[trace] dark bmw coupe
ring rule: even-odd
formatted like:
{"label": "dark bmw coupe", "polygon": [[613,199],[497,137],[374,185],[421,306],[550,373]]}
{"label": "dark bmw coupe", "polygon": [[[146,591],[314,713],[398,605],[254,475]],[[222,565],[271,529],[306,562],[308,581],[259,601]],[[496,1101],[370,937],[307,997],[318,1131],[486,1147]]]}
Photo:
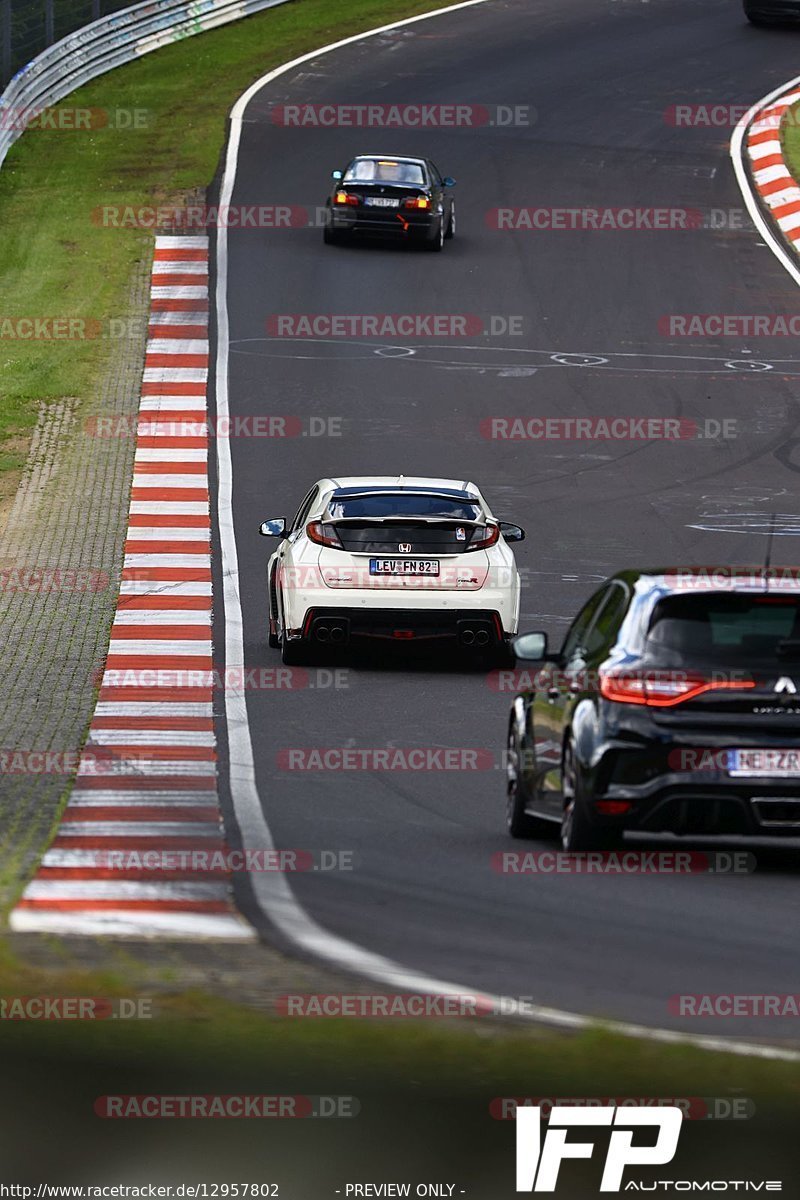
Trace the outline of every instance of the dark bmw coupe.
{"label": "dark bmw coupe", "polygon": [[424,245],[432,251],[442,251],[445,240],[454,237],[456,225],[455,210],[451,192],[456,180],[442,175],[429,159],[364,155],[353,159],[343,171],[333,171],[334,186],[326,202],[324,241],[329,244],[363,234],[404,239]]}

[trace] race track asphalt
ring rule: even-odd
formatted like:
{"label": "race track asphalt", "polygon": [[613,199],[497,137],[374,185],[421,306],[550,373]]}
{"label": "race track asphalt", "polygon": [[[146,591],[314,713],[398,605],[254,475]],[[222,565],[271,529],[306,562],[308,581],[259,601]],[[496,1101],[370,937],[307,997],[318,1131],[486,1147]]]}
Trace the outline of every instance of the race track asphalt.
{"label": "race track asphalt", "polygon": [[[233,204],[305,206],[311,215],[324,201],[331,171],[357,152],[427,154],[457,180],[458,234],[440,256],[389,246],[326,247],[315,225],[229,232],[230,401],[233,420],[267,414],[297,417],[340,436],[233,437],[234,509],[248,667],[278,667],[279,653],[267,649],[264,568],[269,546],[257,533],[262,518],[293,513],[312,482],[325,475],[402,473],[476,479],[501,518],[517,520],[528,532],[516,555],[524,578],[522,628],[546,628],[556,639],[598,581],[623,566],[763,561],[768,514],[779,513],[774,562],[797,562],[800,355],[792,338],[669,338],[658,323],[671,313],[796,313],[797,289],[747,220],[728,157],[731,126],[678,128],[665,115],[672,104],[749,104],[797,73],[800,33],[751,29],[734,0],[500,0],[406,27],[317,58],[262,89],[246,111]],[[492,870],[492,855],[512,847],[504,830],[503,746],[510,695],[492,688],[486,675],[433,664],[412,670],[396,665],[346,669],[343,688],[247,689],[260,799],[278,846],[354,850],[357,871],[292,875],[296,895],[320,924],[355,943],[434,976],[568,1010],[693,1032],[794,1040],[792,1020],[686,1020],[669,1013],[668,997],[681,993],[785,993],[797,990],[798,843],[757,847],[758,871],[743,876],[512,876]],[[275,105],[370,102],[529,106],[531,124],[423,130],[286,127],[274,121]],[[522,335],[455,338],[290,340],[266,333],[270,315],[321,313],[451,313],[519,320]],[[502,441],[482,436],[481,422],[494,416],[671,417],[732,422],[736,437],[669,441]],[[493,769],[457,772],[289,772],[280,763],[285,748],[346,746],[487,748],[495,756]],[[514,206],[684,208],[702,211],[706,227],[666,231],[507,231],[492,228],[487,212]],[[246,882],[240,900],[252,917]]]}

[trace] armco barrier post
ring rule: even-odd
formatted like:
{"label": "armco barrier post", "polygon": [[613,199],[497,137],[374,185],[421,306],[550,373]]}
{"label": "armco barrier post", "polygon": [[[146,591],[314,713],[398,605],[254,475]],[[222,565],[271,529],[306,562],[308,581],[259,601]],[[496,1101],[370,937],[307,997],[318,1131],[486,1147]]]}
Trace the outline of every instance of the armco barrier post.
{"label": "armco barrier post", "polygon": [[11,0],[0,0],[0,81],[4,87],[10,78],[11,72]]}
{"label": "armco barrier post", "polygon": [[54,0],[45,0],[45,40],[47,46],[51,45],[55,40],[54,11]]}

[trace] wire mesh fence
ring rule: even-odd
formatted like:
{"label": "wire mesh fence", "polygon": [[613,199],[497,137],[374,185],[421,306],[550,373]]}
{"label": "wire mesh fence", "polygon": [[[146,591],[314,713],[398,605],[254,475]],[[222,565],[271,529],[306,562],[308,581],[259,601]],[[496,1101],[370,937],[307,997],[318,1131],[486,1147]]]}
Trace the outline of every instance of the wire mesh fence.
{"label": "wire mesh fence", "polygon": [[18,70],[47,47],[80,27],[105,15],[128,7],[133,0],[0,0],[0,88],[4,88]]}

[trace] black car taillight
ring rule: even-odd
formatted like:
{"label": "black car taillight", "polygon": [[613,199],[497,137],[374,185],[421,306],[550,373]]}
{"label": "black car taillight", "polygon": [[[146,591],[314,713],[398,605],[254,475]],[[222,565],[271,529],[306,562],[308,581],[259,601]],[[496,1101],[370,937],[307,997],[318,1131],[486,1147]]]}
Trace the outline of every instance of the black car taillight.
{"label": "black car taillight", "polygon": [[709,691],[751,689],[757,686],[753,680],[710,680],[701,675],[689,672],[663,670],[641,671],[622,671],[599,672],[599,693],[606,699],[617,702],[654,707],[670,707],[694,698]]}
{"label": "black car taillight", "polygon": [[319,545],[334,548],[343,549],[342,544],[334,525],[317,521],[309,523],[306,527],[306,534],[311,541]]}
{"label": "black car taillight", "polygon": [[500,534],[499,525],[488,524],[483,527],[476,528],[470,541],[464,548],[464,552],[489,548],[498,542]]}
{"label": "black car taillight", "polygon": [[407,198],[404,203],[405,208],[421,210],[427,210],[431,208],[432,203],[430,198],[421,194],[420,196]]}
{"label": "black car taillight", "polygon": [[360,198],[356,195],[342,190],[335,192],[334,203],[338,205],[343,205],[358,206],[360,203]]}

